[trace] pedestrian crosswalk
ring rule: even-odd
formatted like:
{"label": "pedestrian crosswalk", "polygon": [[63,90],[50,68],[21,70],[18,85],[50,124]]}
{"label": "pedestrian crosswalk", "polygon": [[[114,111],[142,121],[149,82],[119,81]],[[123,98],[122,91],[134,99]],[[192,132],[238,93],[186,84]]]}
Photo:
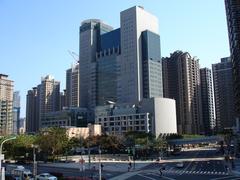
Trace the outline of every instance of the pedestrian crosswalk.
{"label": "pedestrian crosswalk", "polygon": [[[170,169],[162,172],[165,174],[194,174],[209,175],[229,175],[229,173],[221,171],[204,171],[188,170],[182,170],[174,169]],[[157,173],[159,172],[156,170],[155,171],[152,170],[152,172]],[[149,173],[151,173],[150,171]]]}

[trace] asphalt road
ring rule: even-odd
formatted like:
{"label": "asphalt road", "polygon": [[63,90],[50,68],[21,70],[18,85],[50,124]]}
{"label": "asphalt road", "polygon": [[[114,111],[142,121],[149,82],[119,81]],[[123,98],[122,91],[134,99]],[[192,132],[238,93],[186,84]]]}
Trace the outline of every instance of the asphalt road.
{"label": "asphalt road", "polygon": [[[182,160],[184,164],[184,168],[177,168],[176,166],[177,162],[167,162],[163,165],[167,168],[163,171],[163,175],[161,177],[159,170],[162,164],[153,164],[149,165],[143,169],[137,174],[126,179],[129,180],[148,180],[146,179],[153,180],[161,179],[178,180],[185,180],[189,179],[200,180],[219,180],[240,179],[240,177],[235,177],[237,176],[230,175],[225,167],[223,160],[219,160],[216,157],[216,150],[201,150],[195,151],[184,152],[178,157],[172,157],[172,159],[176,158]],[[213,160],[209,160],[210,157]]]}
{"label": "asphalt road", "polygon": [[[156,180],[160,179],[177,180],[186,180],[190,179],[197,180],[221,180],[240,179],[240,177],[237,177],[230,174],[225,166],[224,161],[219,156],[214,149],[204,149],[206,150],[185,151],[177,156],[171,156],[164,160],[159,163],[153,163],[146,166],[141,169],[136,171],[126,172],[107,171],[103,170],[102,174],[106,179],[121,180],[125,179],[132,180]],[[89,177],[95,177],[97,180],[98,174],[98,170],[87,170],[82,173],[79,169],[69,168],[60,168],[54,167],[38,166],[38,174],[44,172],[61,172],[64,176]],[[177,168],[176,165],[179,162],[183,162],[184,166],[181,168]],[[162,176],[160,176],[159,169],[163,166],[165,167]],[[114,166],[115,163],[111,164]],[[32,167],[25,167],[28,168]]]}

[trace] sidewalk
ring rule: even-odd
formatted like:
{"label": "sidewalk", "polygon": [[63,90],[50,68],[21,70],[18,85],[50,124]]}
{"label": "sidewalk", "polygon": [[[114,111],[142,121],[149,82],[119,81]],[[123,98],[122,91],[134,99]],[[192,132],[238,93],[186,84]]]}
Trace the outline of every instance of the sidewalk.
{"label": "sidewalk", "polygon": [[[106,162],[100,162],[105,166],[103,167],[104,171],[115,172],[128,172],[128,164],[129,162],[116,161],[114,162],[108,162],[104,161]],[[48,167],[54,167],[69,168],[78,169],[82,167],[83,166],[79,163],[41,163],[38,165]],[[137,171],[148,165],[154,161],[135,161],[135,166],[133,162],[132,163],[132,171]],[[99,162],[92,162],[89,167],[89,163],[87,162],[88,163],[83,163],[84,169],[94,169],[98,170],[99,168]]]}

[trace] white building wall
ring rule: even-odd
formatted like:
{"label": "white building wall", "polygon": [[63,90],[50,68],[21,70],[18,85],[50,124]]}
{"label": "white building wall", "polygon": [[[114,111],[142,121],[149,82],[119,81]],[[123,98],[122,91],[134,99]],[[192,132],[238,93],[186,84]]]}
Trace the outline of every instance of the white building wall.
{"label": "white building wall", "polygon": [[162,134],[173,133],[177,133],[177,126],[176,113],[176,109],[175,100],[166,98],[154,98],[154,102],[155,120],[155,134],[157,135]]}

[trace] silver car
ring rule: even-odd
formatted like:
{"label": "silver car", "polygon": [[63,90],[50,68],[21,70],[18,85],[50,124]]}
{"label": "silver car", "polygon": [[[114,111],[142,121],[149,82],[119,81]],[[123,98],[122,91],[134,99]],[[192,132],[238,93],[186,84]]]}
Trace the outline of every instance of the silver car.
{"label": "silver car", "polygon": [[57,180],[57,177],[54,176],[48,173],[44,173],[37,175],[36,178],[38,180]]}

